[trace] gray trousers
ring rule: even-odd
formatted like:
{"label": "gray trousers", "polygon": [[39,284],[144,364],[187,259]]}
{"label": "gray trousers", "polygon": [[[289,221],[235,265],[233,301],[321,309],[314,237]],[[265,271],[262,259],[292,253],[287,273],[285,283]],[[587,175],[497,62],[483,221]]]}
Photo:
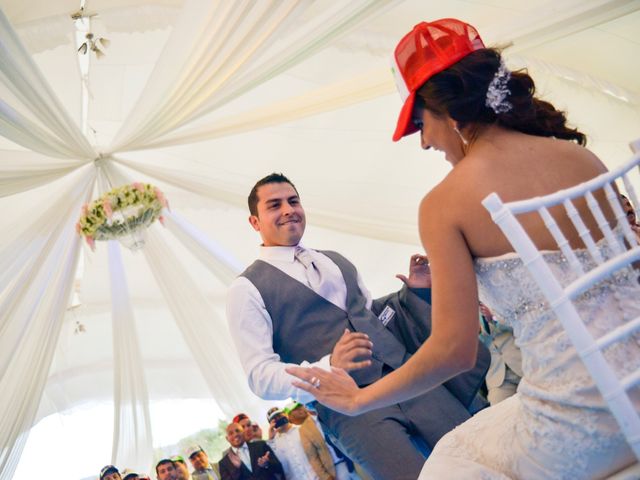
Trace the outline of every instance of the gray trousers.
{"label": "gray trousers", "polygon": [[352,460],[357,463],[375,480],[417,480],[426,458],[415,443],[423,440],[431,450],[442,436],[470,417],[466,408],[445,388],[441,386],[433,390],[410,400],[352,417],[335,412],[320,404],[316,404],[319,418],[338,447]]}

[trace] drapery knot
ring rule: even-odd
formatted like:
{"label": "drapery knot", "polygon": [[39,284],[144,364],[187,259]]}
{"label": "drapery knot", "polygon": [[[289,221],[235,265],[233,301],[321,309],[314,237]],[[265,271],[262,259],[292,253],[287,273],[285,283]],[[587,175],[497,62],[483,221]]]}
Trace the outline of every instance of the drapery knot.
{"label": "drapery knot", "polygon": [[105,166],[106,162],[109,161],[113,160],[112,156],[107,154],[99,153],[98,157],[94,158],[94,163],[97,168]]}

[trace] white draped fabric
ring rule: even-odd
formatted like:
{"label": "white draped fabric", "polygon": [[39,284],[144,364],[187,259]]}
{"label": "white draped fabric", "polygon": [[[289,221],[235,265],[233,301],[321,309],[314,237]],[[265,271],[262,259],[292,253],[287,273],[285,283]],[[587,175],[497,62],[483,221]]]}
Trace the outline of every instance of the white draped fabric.
{"label": "white draped fabric", "polygon": [[75,217],[82,203],[90,199],[95,170],[85,168],[61,198],[54,225],[34,225],[22,245],[12,244],[8,250],[3,250],[3,261],[10,252],[15,254],[20,250],[27,251],[29,257],[15,270],[16,276],[9,280],[7,288],[2,291],[0,313],[0,337],[2,341],[0,352],[0,390],[7,393],[0,397],[0,480],[8,480],[12,478],[37,411],[49,370],[72,287],[79,251],[80,240],[75,231]]}
{"label": "white draped fabric", "polygon": [[[328,212],[321,209],[308,208],[307,213],[312,215],[316,225],[343,232],[359,235],[364,235],[371,238],[409,244],[415,244],[416,237],[415,230],[415,225],[397,220],[380,219],[346,214],[339,212]],[[212,189],[212,181],[195,175],[181,169],[168,169],[151,166],[117,157],[116,161],[148,176],[195,193],[241,207],[246,207],[247,192],[234,191],[228,184],[221,184]]]}
{"label": "white draped fabric", "polygon": [[[109,37],[132,43],[144,32],[166,30],[166,41],[156,61],[140,50],[140,66],[108,55],[87,79],[89,96],[113,86],[123,92],[108,114],[90,113],[98,131],[92,138],[107,138],[103,145],[90,143],[60,99],[43,72],[58,74],[58,50],[76,54],[70,15],[79,8],[79,0],[4,0],[0,14],[0,136],[0,224],[0,311],[0,390],[9,393],[0,397],[0,480],[12,479],[45,388],[72,289],[81,292],[82,269],[75,269],[81,251],[89,263],[108,248],[102,243],[95,254],[82,247],[74,228],[82,205],[104,189],[133,181],[154,181],[175,196],[174,210],[165,212],[166,229],[156,224],[149,229],[143,255],[134,259],[150,272],[148,282],[155,295],[139,294],[116,243],[108,245],[111,300],[97,301],[92,311],[110,310],[113,331],[114,425],[112,460],[119,465],[148,470],[153,444],[148,402],[153,398],[150,376],[145,370],[145,337],[137,338],[142,318],[137,301],[168,311],[211,394],[227,416],[243,410],[260,419],[267,408],[249,390],[221,311],[224,288],[245,266],[253,240],[243,212],[243,231],[229,234],[219,220],[246,210],[246,194],[257,177],[278,169],[303,180],[308,218],[340,239],[339,249],[358,238],[353,254],[368,257],[367,248],[386,252],[372,259],[371,273],[397,250],[416,246],[415,209],[421,196],[447,171],[431,151],[425,154],[406,142],[391,147],[389,140],[398,106],[386,55],[398,38],[420,20],[455,15],[477,25],[488,43],[513,41],[506,63],[542,72],[542,93],[557,92],[552,100],[594,129],[595,151],[618,154],[640,129],[639,100],[636,32],[640,23],[640,7],[635,0],[521,1],[504,8],[485,2],[455,4],[423,0],[339,0],[328,2],[305,0],[144,0],[88,2],[88,10],[101,13],[92,20]],[[621,120],[621,127],[602,133],[612,117]],[[126,83],[132,78],[141,79],[138,91]],[[347,39],[367,25],[356,43]],[[79,71],[67,72],[78,86]],[[197,211],[215,203],[214,213]],[[96,189],[96,172],[104,174]],[[102,82],[102,90],[88,82]],[[623,158],[607,161],[610,167]]]}
{"label": "white draped fabric", "polygon": [[390,4],[392,0],[357,0],[337,4],[310,22],[299,25],[293,35],[285,36],[286,42],[273,50],[268,50],[284,28],[293,28],[295,20],[312,3],[306,0],[266,0],[259,2],[240,0],[234,2],[203,0],[188,0],[185,7],[138,103],[118,134],[108,152],[124,151],[144,147],[149,142],[221,106],[315,53],[330,41]]}
{"label": "white draped fabric", "polygon": [[[256,418],[266,411],[266,404],[258,400],[250,390],[244,376],[225,321],[216,311],[193,280],[174,252],[163,238],[162,228],[155,225],[149,229],[144,250],[145,257],[156,282],[181,332],[197,363],[212,394],[226,415],[233,416],[240,406]],[[177,218],[167,211],[171,224],[170,228],[191,252],[215,273],[221,273],[220,280],[229,284],[241,270],[238,263],[213,242],[208,241],[183,219]],[[105,173],[114,186],[131,183],[122,170],[108,162],[104,167]]]}
{"label": "white draped fabric", "polygon": [[2,88],[0,98],[0,134],[13,141],[29,149],[54,157],[91,159],[96,157],[94,150],[64,109],[51,89],[29,53],[22,44],[4,14],[0,10],[0,45],[4,51],[0,59],[0,84]]}
{"label": "white draped fabric", "polygon": [[118,242],[109,240],[108,246],[111,293],[111,307],[113,323],[114,381],[114,429],[112,459],[113,465],[126,465],[138,471],[149,471],[153,454],[153,447],[147,387],[142,366],[138,336],[127,284],[125,269]]}

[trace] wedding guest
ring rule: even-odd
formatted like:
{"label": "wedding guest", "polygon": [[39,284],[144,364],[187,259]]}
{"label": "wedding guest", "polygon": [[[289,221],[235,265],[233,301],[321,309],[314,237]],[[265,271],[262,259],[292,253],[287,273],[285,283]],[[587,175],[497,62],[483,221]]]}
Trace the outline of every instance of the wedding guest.
{"label": "wedding guest", "polygon": [[259,424],[253,422],[245,413],[240,413],[233,418],[232,423],[236,423],[240,424],[243,428],[246,442],[249,442],[257,440],[262,440],[263,434],[262,430]]}
{"label": "wedding guest", "polygon": [[[359,478],[355,472],[353,462],[331,444],[328,438],[325,434],[315,412],[312,412],[299,402],[293,402],[284,409],[291,423],[300,427],[300,435],[305,452],[316,451],[315,455],[307,455],[316,473],[321,478],[328,475],[333,475],[338,480],[355,480]],[[329,458],[331,463],[334,467],[329,467]]]}
{"label": "wedding guest", "polygon": [[231,446],[219,463],[221,480],[284,480],[284,474],[282,466],[276,455],[265,441],[259,440],[250,443],[246,442],[242,426],[238,423],[230,423],[226,429],[226,438]]}
{"label": "wedding guest", "polygon": [[274,438],[271,442],[271,446],[281,463],[286,479],[320,480],[318,476],[315,472],[312,466],[308,455],[317,455],[317,452],[305,452],[302,443],[299,427],[290,423],[284,411],[277,407],[273,407],[267,413],[267,417],[275,432]]}
{"label": "wedding guest", "polygon": [[[424,248],[428,252],[433,276],[433,326],[431,335],[405,365],[362,389],[342,369],[291,367],[286,370],[302,379],[294,383],[333,409],[353,416],[420,395],[474,365],[478,326],[478,298],[490,305],[497,315],[512,327],[522,354],[523,375],[517,394],[480,412],[441,439],[425,463],[419,479],[515,478],[531,480],[556,478],[587,479],[603,478],[638,461],[559,321],[521,259],[481,204],[494,191],[506,202],[533,198],[586,182],[608,171],[598,157],[583,147],[587,138],[576,129],[567,127],[565,114],[535,96],[535,84],[526,71],[510,71],[502,60],[500,50],[485,47],[475,27],[451,18],[419,23],[400,42],[394,51],[394,74],[404,101],[393,140],[419,131],[421,148],[441,151],[454,168],[424,197],[419,210],[419,229]],[[621,270],[614,280],[605,279],[572,302],[589,326],[606,333],[622,326],[625,318],[640,317],[639,287],[632,267]],[[539,215],[527,214],[518,219],[538,249],[545,252],[546,265],[562,278],[570,276],[565,259]],[[640,360],[640,346],[633,341],[616,346],[615,363],[622,377],[636,373]],[[573,249],[584,245],[569,216],[559,207],[551,213]],[[607,255],[607,245],[585,201],[573,204],[594,236],[603,255]],[[593,194],[609,224],[615,225],[615,216],[602,190]],[[589,266],[591,259],[587,254],[578,260]]]}
{"label": "wedding guest", "polygon": [[121,473],[123,480],[150,480],[148,476],[143,474],[139,474],[128,469],[126,469]]}
{"label": "wedding guest", "polygon": [[193,480],[220,480],[218,465],[210,462],[207,454],[201,446],[197,445],[198,446],[193,446],[187,449],[187,455],[194,469],[192,476]]}
{"label": "wedding guest", "polygon": [[155,466],[157,480],[178,480],[178,475],[173,461],[167,458],[160,460]]}
{"label": "wedding guest", "polygon": [[631,228],[640,242],[640,226],[637,222],[636,212],[631,203],[629,199],[624,195],[620,194],[622,206],[626,216],[628,222]]}
{"label": "wedding guest", "polygon": [[108,466],[103,467],[100,473],[99,480],[123,480],[119,471],[115,466],[111,465],[106,465]]}
{"label": "wedding guest", "polygon": [[185,459],[181,455],[177,455],[170,458],[173,462],[176,470],[178,480],[191,480],[191,475],[188,469]]}

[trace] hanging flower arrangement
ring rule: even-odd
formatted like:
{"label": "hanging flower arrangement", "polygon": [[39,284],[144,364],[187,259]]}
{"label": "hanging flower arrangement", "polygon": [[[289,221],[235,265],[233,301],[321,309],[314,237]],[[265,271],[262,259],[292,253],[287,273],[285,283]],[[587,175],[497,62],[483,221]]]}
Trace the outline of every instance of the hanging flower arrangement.
{"label": "hanging flower arrangement", "polygon": [[82,214],[76,225],[76,230],[79,235],[83,236],[91,249],[95,251],[95,241],[119,240],[133,250],[140,248],[144,243],[142,236],[147,227],[157,219],[163,224],[162,209],[168,207],[168,203],[162,192],[156,187],[150,184],[135,182],[129,185],[124,185],[111,190],[89,204],[82,205]]}

